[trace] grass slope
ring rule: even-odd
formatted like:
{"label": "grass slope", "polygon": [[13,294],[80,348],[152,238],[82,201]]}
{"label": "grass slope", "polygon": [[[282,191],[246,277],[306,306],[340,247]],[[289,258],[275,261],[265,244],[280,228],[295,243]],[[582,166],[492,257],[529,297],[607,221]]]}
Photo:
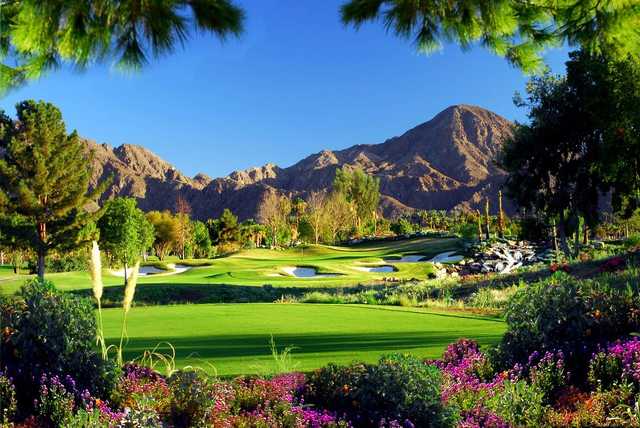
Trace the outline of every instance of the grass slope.
{"label": "grass slope", "polygon": [[[313,288],[342,287],[393,277],[402,279],[425,278],[432,269],[429,263],[396,263],[397,271],[392,273],[374,273],[357,270],[357,266],[376,264],[386,264],[385,259],[394,258],[409,254],[422,254],[429,258],[442,252],[460,249],[460,241],[453,238],[441,239],[419,238],[417,239],[363,244],[348,247],[328,246],[310,246],[281,250],[254,249],[242,251],[228,257],[214,259],[211,266],[196,267],[184,273],[172,275],[152,275],[139,278],[139,284],[169,287],[175,291],[178,286],[225,285],[238,285],[252,287],[268,284],[277,287]],[[58,288],[65,290],[82,290],[90,287],[88,272],[48,273],[47,279],[52,280]],[[0,293],[8,294],[15,292],[29,276],[25,275],[14,276],[8,268],[0,271]],[[316,268],[319,273],[332,273],[340,275],[334,277],[316,278],[298,278],[285,274],[282,269],[289,266],[306,266]],[[105,273],[104,282],[107,287],[121,287],[123,279]],[[181,263],[175,259],[167,261]]]}
{"label": "grass slope", "polygon": [[[270,334],[274,336],[277,347],[294,346],[293,361],[298,364],[297,370],[308,371],[330,362],[347,363],[354,360],[374,361],[382,354],[394,352],[410,352],[420,357],[433,358],[440,356],[445,346],[460,337],[475,338],[482,344],[492,344],[499,340],[506,328],[501,320],[475,316],[392,307],[348,305],[276,304],[218,304],[214,305],[182,305],[133,308],[128,317],[128,343],[125,354],[129,360],[165,341],[170,343],[177,349],[177,366],[192,365],[223,375],[234,375],[267,372],[274,366],[269,347]],[[105,333],[110,343],[116,343],[119,337],[122,314],[120,309],[106,309],[104,313]]]}

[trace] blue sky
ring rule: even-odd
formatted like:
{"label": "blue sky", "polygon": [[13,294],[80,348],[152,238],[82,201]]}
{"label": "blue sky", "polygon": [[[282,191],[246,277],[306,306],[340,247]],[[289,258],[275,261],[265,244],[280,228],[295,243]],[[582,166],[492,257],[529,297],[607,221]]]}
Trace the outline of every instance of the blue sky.
{"label": "blue sky", "polygon": [[[524,112],[513,107],[512,96],[516,90],[523,91],[527,78],[522,73],[480,47],[463,53],[457,46],[446,46],[441,52],[428,56],[417,54],[408,41],[386,34],[381,25],[370,24],[357,31],[340,24],[338,9],[343,0],[241,0],[247,14],[246,33],[239,38],[222,43],[211,36],[199,35],[173,54],[153,62],[139,74],[122,74],[106,63],[81,73],[63,69],[56,71],[1,100],[0,107],[13,114],[16,102],[25,99],[44,99],[61,107],[69,129],[76,129],[85,137],[116,146],[124,143],[137,144],[147,147],[189,175],[202,172],[214,177],[270,162],[286,167],[308,155],[324,149],[340,149],[356,144],[379,143],[429,119],[447,106],[460,103],[475,104],[492,110],[510,119],[524,119]],[[547,59],[554,72],[562,72],[567,50],[548,52]]]}

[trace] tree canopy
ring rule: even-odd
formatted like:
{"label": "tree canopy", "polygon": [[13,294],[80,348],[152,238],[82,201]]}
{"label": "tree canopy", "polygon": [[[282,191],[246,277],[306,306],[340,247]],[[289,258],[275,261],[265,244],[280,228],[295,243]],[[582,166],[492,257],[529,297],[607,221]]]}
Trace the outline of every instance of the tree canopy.
{"label": "tree canopy", "polygon": [[134,264],[152,244],[154,240],[154,227],[147,219],[144,214],[137,206],[136,199],[119,197],[109,201],[105,206],[103,212],[97,223],[100,231],[100,246],[106,250],[112,260],[122,263],[126,267]]}
{"label": "tree canopy", "polygon": [[542,54],[546,48],[565,45],[583,48],[593,54],[607,53],[621,59],[630,54],[638,56],[640,51],[640,2],[625,0],[491,0],[349,0],[341,8],[342,21],[358,28],[366,22],[380,20],[388,30],[403,38],[412,38],[420,51],[431,52],[441,48],[443,43],[452,41],[467,49],[477,43],[504,57],[513,65],[527,72],[541,71],[543,65]]}
{"label": "tree canopy", "polygon": [[530,207],[558,219],[562,231],[577,231],[581,218],[592,228],[600,221],[601,204],[605,194],[611,194],[614,210],[631,214],[640,204],[640,145],[637,131],[640,127],[640,65],[634,60],[612,60],[604,56],[581,51],[570,54],[565,77],[546,75],[532,79],[528,86],[527,100],[518,100],[518,104],[529,109],[529,123],[518,125],[513,139],[505,145],[501,162],[509,174],[506,184],[508,192],[521,206]]}
{"label": "tree canopy", "polygon": [[30,101],[23,101],[16,106],[16,121],[0,112],[0,151],[5,153],[0,160],[0,214],[15,217],[3,223],[4,235],[16,245],[20,241],[34,249],[38,255],[38,275],[43,278],[45,257],[49,250],[71,248],[91,238],[92,215],[85,209],[87,204],[96,200],[102,190],[102,186],[89,193],[90,166],[89,155],[75,132],[68,134],[60,110],[50,103]]}
{"label": "tree canopy", "polygon": [[171,0],[165,1],[111,0],[4,0],[0,10],[0,50],[3,60],[0,66],[0,91],[6,91],[28,80],[40,77],[42,73],[66,63],[76,68],[84,68],[96,62],[113,59],[120,68],[137,69],[145,65],[151,58],[170,53],[178,46],[185,43],[193,31],[212,33],[222,39],[232,35],[238,35],[243,31],[244,11],[231,0]]}
{"label": "tree canopy", "polygon": [[158,258],[162,261],[167,256],[175,245],[178,239],[179,226],[176,218],[168,211],[149,211],[146,215],[148,221],[153,225],[155,232],[153,247]]}
{"label": "tree canopy", "polygon": [[366,174],[361,168],[349,169],[344,167],[337,170],[333,185],[333,191],[343,196],[350,205],[354,215],[355,229],[360,233],[365,223],[374,218],[377,210],[380,198],[380,183],[379,178]]}

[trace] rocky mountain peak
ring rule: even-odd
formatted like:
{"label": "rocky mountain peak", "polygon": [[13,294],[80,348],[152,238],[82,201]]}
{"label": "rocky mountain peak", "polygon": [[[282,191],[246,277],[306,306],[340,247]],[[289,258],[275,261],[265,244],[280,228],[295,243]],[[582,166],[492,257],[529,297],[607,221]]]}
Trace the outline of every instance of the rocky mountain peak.
{"label": "rocky mountain peak", "polygon": [[95,153],[94,181],[114,172],[116,179],[108,195],[125,195],[137,197],[143,209],[170,209],[178,195],[185,197],[192,205],[194,215],[199,218],[218,216],[224,208],[229,208],[242,218],[255,218],[257,207],[265,192],[274,191],[293,196],[304,196],[310,192],[330,189],[337,169],[343,166],[362,168],[381,179],[382,207],[389,216],[412,209],[451,209],[457,207],[477,208],[486,196],[495,199],[505,174],[497,167],[495,160],[503,144],[512,134],[512,123],[499,115],[477,106],[461,104],[448,107],[430,120],[380,144],[357,145],[343,150],[325,150],[309,156],[288,168],[281,168],[271,163],[234,172],[225,177],[212,179],[204,174],[198,174],[192,179],[185,176],[167,162],[145,148],[134,145],[123,145],[114,149],[109,146],[88,142]]}

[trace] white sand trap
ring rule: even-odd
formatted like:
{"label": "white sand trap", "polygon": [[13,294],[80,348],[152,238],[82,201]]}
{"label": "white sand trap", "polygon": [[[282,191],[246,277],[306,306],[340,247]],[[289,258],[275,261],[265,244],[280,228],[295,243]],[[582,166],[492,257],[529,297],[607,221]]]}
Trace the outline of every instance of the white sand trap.
{"label": "white sand trap", "polygon": [[[158,275],[169,275],[178,274],[186,271],[192,268],[189,266],[178,264],[168,264],[166,265],[174,270],[168,271],[157,268],[153,266],[141,266],[138,274],[139,276]],[[120,277],[125,277],[124,269],[120,269],[118,270],[112,270],[110,271],[112,275]],[[131,269],[128,269],[127,273],[130,274]]]}
{"label": "white sand trap", "polygon": [[389,259],[385,260],[389,263],[415,263],[419,262],[442,263],[457,263],[463,260],[465,257],[458,255],[453,255],[457,252],[453,251],[449,251],[437,255],[431,259],[426,260],[424,255],[408,255],[404,256],[400,259],[395,260]]}
{"label": "white sand trap", "polygon": [[282,270],[288,274],[294,276],[298,278],[319,278],[332,277],[339,276],[336,274],[318,274],[315,268],[301,267],[283,267]]}
{"label": "white sand trap", "polygon": [[450,252],[445,252],[437,255],[430,260],[429,261],[429,262],[434,263],[457,263],[463,260],[464,258],[463,256],[459,255],[453,255],[457,252],[453,251],[448,251]]}
{"label": "white sand trap", "polygon": [[394,260],[392,259],[387,260],[387,262],[394,263],[414,263],[424,261],[422,260],[426,257],[423,255],[406,255],[399,259]]}
{"label": "white sand trap", "polygon": [[392,266],[386,265],[382,265],[384,266],[363,266],[353,267],[357,270],[363,271],[366,272],[381,273],[385,273],[394,272],[395,270]]}

